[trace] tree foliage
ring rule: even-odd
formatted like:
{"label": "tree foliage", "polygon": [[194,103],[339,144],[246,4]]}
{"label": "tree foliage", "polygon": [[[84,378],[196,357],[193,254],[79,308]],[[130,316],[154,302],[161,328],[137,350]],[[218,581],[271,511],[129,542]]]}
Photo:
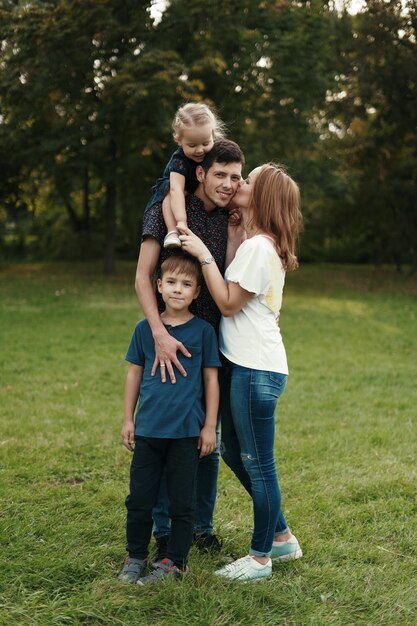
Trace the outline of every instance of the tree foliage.
{"label": "tree foliage", "polygon": [[228,135],[242,145],[250,167],[268,160],[284,162],[302,186],[303,208],[307,226],[301,250],[305,258],[380,261],[417,265],[416,182],[416,9],[412,0],[372,0],[355,16],[331,2],[278,0],[214,0],[208,5],[194,0],[173,0],[168,3],[159,22],[152,19],[152,2],[109,0],[61,0],[18,2],[3,0],[0,10],[1,49],[0,54],[0,162],[3,174],[0,184],[0,222],[3,226],[3,244],[11,233],[19,233],[18,243],[21,253],[30,234],[43,243],[42,253],[75,256],[103,253],[106,271],[113,271],[115,253],[136,255],[142,213],[150,188],[174,148],[169,129],[175,109],[183,100],[203,100],[216,107],[228,127]]}

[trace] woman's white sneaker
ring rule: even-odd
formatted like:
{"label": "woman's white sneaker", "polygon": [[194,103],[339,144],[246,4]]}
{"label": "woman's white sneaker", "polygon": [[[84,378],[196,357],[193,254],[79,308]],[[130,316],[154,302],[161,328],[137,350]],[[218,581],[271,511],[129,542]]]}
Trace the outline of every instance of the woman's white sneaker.
{"label": "woman's white sneaker", "polygon": [[237,560],[227,565],[221,569],[215,572],[215,575],[224,577],[233,580],[242,580],[240,581],[257,580],[269,577],[272,575],[272,563],[271,559],[264,565],[255,560],[252,556],[248,555]]}
{"label": "woman's white sneaker", "polygon": [[271,559],[274,560],[285,561],[290,560],[297,559],[302,557],[302,551],[298,541],[295,536],[291,536],[291,537],[288,541],[278,542],[273,542],[271,555]]}

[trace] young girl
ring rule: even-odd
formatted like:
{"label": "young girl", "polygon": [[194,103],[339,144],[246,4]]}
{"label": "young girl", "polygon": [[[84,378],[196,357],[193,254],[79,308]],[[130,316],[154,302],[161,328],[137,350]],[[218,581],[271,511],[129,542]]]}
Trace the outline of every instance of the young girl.
{"label": "young girl", "polygon": [[179,146],[173,154],[165,168],[163,175],[152,188],[152,195],[144,211],[161,201],[164,219],[168,231],[164,241],[164,247],[169,248],[181,247],[177,228],[187,228],[187,219],[185,205],[185,193],[193,193],[198,185],[195,171],[197,165],[203,161],[205,154],[212,149],[214,141],[224,136],[224,124],[211,110],[208,106],[202,103],[187,103],[179,108],[172,124],[174,140]]}

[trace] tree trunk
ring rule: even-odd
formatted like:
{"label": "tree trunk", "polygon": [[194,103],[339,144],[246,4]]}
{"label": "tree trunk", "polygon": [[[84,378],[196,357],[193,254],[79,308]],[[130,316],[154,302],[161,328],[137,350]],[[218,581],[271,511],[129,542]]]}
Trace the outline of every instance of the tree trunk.
{"label": "tree trunk", "polygon": [[116,145],[114,140],[110,140],[109,149],[109,167],[107,179],[105,186],[106,190],[105,211],[105,240],[104,271],[105,274],[115,274],[115,241],[116,219],[116,182],[115,178],[116,166]]}
{"label": "tree trunk", "polygon": [[68,214],[72,228],[74,233],[80,232],[81,228],[82,228],[80,219],[79,219],[73,206],[72,205],[70,200],[68,196],[62,189],[57,186],[57,190],[63,202]]}
{"label": "tree trunk", "polygon": [[90,204],[89,193],[89,184],[90,180],[88,167],[84,168],[83,191],[83,213],[82,217],[83,229],[86,232],[90,231],[89,230]]}

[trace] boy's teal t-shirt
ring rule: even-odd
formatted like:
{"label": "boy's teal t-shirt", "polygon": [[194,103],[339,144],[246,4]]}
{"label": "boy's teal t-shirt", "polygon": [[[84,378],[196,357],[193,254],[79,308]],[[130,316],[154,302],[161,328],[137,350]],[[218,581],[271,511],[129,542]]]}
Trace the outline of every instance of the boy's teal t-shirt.
{"label": "boy's teal t-shirt", "polygon": [[186,323],[176,326],[165,325],[168,331],[175,338],[183,343],[192,355],[192,358],[186,358],[180,351],[177,354],[187,373],[185,378],[176,372],[176,383],[172,384],[168,377],[165,383],[161,383],[159,367],[154,377],[150,375],[155,357],[154,341],[148,321],[142,320],[136,325],[126,356],[127,361],[144,367],[144,369],[135,421],[135,435],[156,438],[175,438],[198,437],[205,420],[204,399],[204,390],[202,369],[206,367],[221,367],[215,331],[211,325],[198,317],[194,317]]}

